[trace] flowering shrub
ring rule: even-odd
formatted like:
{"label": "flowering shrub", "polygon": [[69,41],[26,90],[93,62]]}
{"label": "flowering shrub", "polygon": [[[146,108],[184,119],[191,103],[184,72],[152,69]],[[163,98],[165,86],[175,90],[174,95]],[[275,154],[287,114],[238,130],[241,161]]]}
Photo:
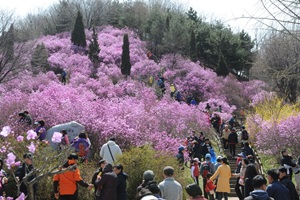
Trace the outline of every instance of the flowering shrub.
{"label": "flowering shrub", "polygon": [[254,113],[248,116],[247,121],[247,126],[252,139],[255,143],[259,150],[262,150],[264,154],[268,154],[276,156],[280,155],[281,150],[285,148],[290,149],[290,151],[298,155],[300,154],[298,146],[300,141],[300,137],[298,125],[300,114],[299,105],[294,105],[286,104],[282,99],[274,98],[270,100],[266,100],[262,103],[258,104],[254,107]]}

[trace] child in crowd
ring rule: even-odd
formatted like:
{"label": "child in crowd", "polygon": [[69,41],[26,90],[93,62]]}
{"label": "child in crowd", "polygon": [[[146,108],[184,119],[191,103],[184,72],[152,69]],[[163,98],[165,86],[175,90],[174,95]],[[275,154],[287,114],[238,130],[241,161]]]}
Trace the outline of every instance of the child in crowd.
{"label": "child in crowd", "polygon": [[199,162],[200,162],[198,158],[193,158],[195,159],[191,160],[191,175],[196,184],[199,185],[199,179],[200,173]]}
{"label": "child in crowd", "polygon": [[212,181],[211,179],[210,181],[210,177],[213,175],[211,173],[207,173],[206,177],[206,181],[205,190],[206,192],[209,196],[209,200],[214,200],[214,191],[216,187],[216,186]]}

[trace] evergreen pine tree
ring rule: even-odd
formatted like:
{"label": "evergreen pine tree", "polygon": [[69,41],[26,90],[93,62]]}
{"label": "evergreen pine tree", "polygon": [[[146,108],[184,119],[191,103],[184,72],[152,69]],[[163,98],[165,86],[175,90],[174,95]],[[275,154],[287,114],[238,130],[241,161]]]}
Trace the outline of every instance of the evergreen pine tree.
{"label": "evergreen pine tree", "polygon": [[198,61],[197,60],[197,56],[196,45],[196,39],[194,31],[192,29],[191,33],[190,44],[190,59],[194,62]]}
{"label": "evergreen pine tree", "polygon": [[127,76],[130,76],[131,69],[130,56],[129,43],[128,34],[124,34],[123,40],[122,53],[122,60],[121,69],[121,73],[126,76],[127,79]]}
{"label": "evergreen pine tree", "polygon": [[219,61],[218,65],[216,69],[216,72],[218,76],[227,76],[229,73],[226,62],[223,55],[220,55],[219,57]]}
{"label": "evergreen pine tree", "polygon": [[170,16],[168,15],[166,19],[166,28],[168,32],[170,28]]}
{"label": "evergreen pine tree", "polygon": [[92,36],[92,40],[90,41],[89,48],[89,52],[88,54],[89,58],[94,64],[98,64],[100,58],[99,57],[100,50],[98,40],[98,35],[96,31],[94,25],[92,29],[93,33]]}
{"label": "evergreen pine tree", "polygon": [[45,70],[49,70],[48,55],[49,57],[48,52],[44,44],[43,43],[38,45],[37,45],[33,52],[31,62],[31,66],[33,67],[33,71],[37,73],[37,72],[41,69],[37,67],[40,67]]}
{"label": "evergreen pine tree", "polygon": [[71,40],[74,45],[82,47],[86,47],[86,38],[84,28],[83,19],[82,15],[79,10],[77,14],[76,20],[73,31],[72,32]]}

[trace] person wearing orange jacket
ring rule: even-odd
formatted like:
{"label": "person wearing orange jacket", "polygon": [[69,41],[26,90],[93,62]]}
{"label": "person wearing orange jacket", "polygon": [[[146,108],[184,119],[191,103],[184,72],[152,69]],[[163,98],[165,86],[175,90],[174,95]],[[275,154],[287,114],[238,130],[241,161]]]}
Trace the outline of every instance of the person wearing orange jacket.
{"label": "person wearing orange jacket", "polygon": [[65,169],[69,168],[73,166],[72,170],[68,170],[60,174],[56,174],[53,179],[54,187],[55,198],[57,199],[64,200],[76,200],[78,199],[78,195],[77,184],[82,185],[80,186],[85,187],[91,189],[94,187],[93,184],[89,184],[83,181],[81,177],[79,169],[76,166],[78,159],[78,155],[74,153],[73,153],[68,156],[68,162],[63,165],[63,169]]}

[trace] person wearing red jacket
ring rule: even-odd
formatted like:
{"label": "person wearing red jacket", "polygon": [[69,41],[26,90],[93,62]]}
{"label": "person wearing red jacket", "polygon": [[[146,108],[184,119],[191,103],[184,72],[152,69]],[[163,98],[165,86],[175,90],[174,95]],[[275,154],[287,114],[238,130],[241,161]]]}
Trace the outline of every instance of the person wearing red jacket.
{"label": "person wearing red jacket", "polygon": [[[89,184],[83,181],[81,177],[79,169],[76,166],[78,158],[78,154],[73,153],[68,156],[68,160],[65,164],[64,163],[63,170],[67,170],[65,172],[58,174],[55,175],[53,179],[55,197],[56,199],[65,200],[76,200],[78,199],[78,195],[77,184],[78,184],[84,187],[91,189],[94,187],[93,184]],[[69,168],[70,170],[66,169]]]}
{"label": "person wearing red jacket", "polygon": [[213,174],[209,173],[206,175],[206,181],[205,190],[206,192],[209,196],[209,200],[214,200],[214,191],[216,187],[216,186],[210,178],[212,175]]}

